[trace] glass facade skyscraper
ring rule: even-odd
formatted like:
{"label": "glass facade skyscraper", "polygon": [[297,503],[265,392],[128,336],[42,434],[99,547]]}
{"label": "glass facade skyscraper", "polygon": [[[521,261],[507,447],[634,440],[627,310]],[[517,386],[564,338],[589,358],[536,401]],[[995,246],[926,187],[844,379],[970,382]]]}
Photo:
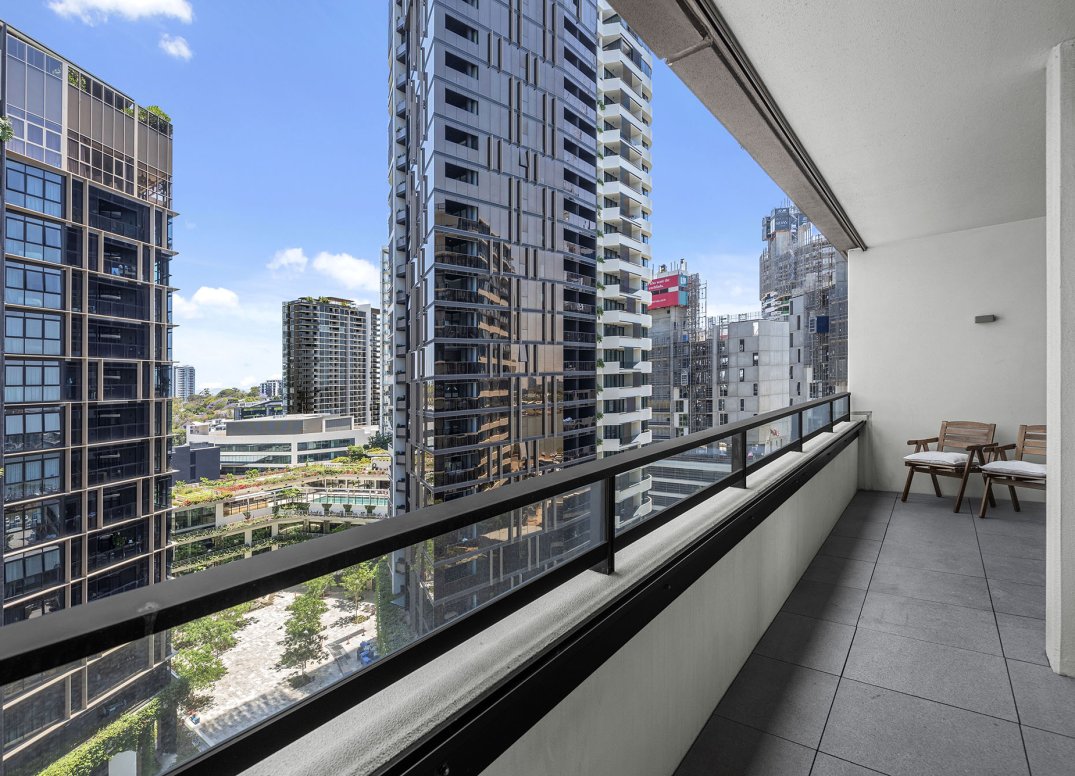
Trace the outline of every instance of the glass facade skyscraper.
{"label": "glass facade skyscraper", "polygon": [[[168,572],[168,538],[171,497],[171,324],[172,123],[159,109],[145,107],[17,31],[0,23],[0,112],[12,121],[14,136],[2,150],[4,374],[3,414],[4,626],[163,580]],[[163,669],[164,641],[151,639],[51,672],[44,680],[3,687],[3,772],[36,772],[36,754],[62,737],[79,740],[152,692]]]}
{"label": "glass facade skyscraper", "polygon": [[[597,450],[597,9],[594,1],[400,0],[392,4],[389,99],[390,264],[393,369],[394,507],[399,513],[595,458]],[[514,578],[539,568],[556,554],[537,549],[573,521],[589,519],[574,505],[555,504],[540,516],[506,516],[502,538],[479,553],[435,552],[436,572],[424,575],[410,566],[429,608],[411,603],[417,630],[472,608]]]}

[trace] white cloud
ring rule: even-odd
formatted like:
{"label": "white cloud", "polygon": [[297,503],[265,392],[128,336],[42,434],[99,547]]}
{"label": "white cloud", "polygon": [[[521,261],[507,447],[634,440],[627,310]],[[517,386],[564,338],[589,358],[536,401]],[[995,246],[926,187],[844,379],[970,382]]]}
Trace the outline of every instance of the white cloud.
{"label": "white cloud", "polygon": [[301,248],[287,248],[275,253],[273,259],[265,266],[276,274],[302,273],[310,261]]}
{"label": "white cloud", "polygon": [[202,286],[197,289],[189,299],[178,293],[173,294],[173,310],[177,318],[191,320],[205,317],[207,314],[237,314],[243,317],[247,317],[246,312],[241,308],[238,295],[233,291],[227,288]]}
{"label": "white cloud", "polygon": [[188,61],[192,58],[193,54],[186,39],[181,36],[173,36],[164,32],[159,41],[159,48],[171,57]]}
{"label": "white cloud", "polygon": [[367,260],[343,253],[320,252],[311,260],[300,247],[278,250],[266,267],[276,276],[293,276],[304,273],[308,267],[332,280],[349,291],[361,290],[377,296],[380,290],[380,270],[378,266]]}
{"label": "white cloud", "polygon": [[346,253],[336,254],[321,252],[313,259],[313,269],[332,278],[349,290],[359,289],[375,293],[379,291],[380,285],[380,269],[367,260],[357,258]]}
{"label": "white cloud", "polygon": [[87,24],[94,24],[101,21],[105,21],[112,15],[118,15],[129,20],[136,20],[157,16],[170,17],[189,24],[193,19],[193,10],[189,0],[49,0],[48,7],[61,16],[77,18]]}

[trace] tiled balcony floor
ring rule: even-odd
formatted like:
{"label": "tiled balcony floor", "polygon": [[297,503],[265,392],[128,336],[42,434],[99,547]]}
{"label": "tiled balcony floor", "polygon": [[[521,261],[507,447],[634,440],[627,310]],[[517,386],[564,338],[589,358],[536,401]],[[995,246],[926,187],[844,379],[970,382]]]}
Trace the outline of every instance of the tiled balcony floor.
{"label": "tiled balcony floor", "polygon": [[821,776],[889,775],[1058,776],[1075,774],[1075,680],[1054,675],[1044,655],[1044,505],[1025,503],[1019,514],[1003,499],[984,521],[972,516],[977,498],[958,515],[951,513],[952,499],[916,496],[901,504],[895,494],[859,492],[845,512],[718,706],[679,768],[676,776],[738,775]]}

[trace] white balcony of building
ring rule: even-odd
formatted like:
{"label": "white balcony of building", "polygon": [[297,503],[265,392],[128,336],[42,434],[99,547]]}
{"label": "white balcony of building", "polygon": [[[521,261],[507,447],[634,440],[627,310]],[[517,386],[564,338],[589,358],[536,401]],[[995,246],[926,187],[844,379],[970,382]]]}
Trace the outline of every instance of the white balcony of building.
{"label": "white balcony of building", "polygon": [[644,385],[617,387],[603,387],[600,393],[600,399],[605,400],[611,400],[631,398],[647,398],[652,396],[653,388],[651,384]]}
{"label": "white balcony of building", "polygon": [[[639,325],[649,328],[652,324],[652,316],[647,314],[632,312],[625,310],[606,309],[603,312],[601,320],[604,325]],[[619,271],[609,268],[610,272]],[[606,262],[606,267],[613,262]]]}
{"label": "white balcony of building", "polygon": [[[216,724],[183,715],[191,752],[149,735],[155,764],[185,758],[192,772],[666,776],[696,774],[1069,774],[1075,761],[1075,8],[1071,3],[620,0],[616,8],[849,260],[849,394],[582,464],[347,532],[6,627],[0,654],[4,682],[52,682],[67,662],[263,595],[292,596],[295,586],[379,558],[370,596],[384,647],[334,642],[311,681],[258,689]],[[908,441],[935,435],[943,419],[996,423],[996,440],[1014,442],[1020,424],[1048,423],[1047,489],[1017,512],[1003,488],[985,519],[976,516],[986,496],[977,475],[954,512],[954,487],[919,476],[902,502]],[[652,511],[630,525],[618,523],[616,477],[642,470]],[[534,539],[547,566],[512,568],[494,564],[494,550],[512,530]],[[408,605],[438,605],[436,625],[419,638],[406,635]],[[468,586],[503,571],[502,588],[479,605]],[[592,454],[588,445],[543,452],[552,464]],[[125,755],[91,744],[75,758]],[[495,555],[496,563],[529,562],[521,551]],[[537,527],[560,521],[569,529],[552,536]]]}

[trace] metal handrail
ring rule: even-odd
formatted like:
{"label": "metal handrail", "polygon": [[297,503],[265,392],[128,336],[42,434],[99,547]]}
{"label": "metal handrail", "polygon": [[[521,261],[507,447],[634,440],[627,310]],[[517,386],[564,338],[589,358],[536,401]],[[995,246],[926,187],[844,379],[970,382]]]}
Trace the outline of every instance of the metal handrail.
{"label": "metal handrail", "polygon": [[[151,585],[30,620],[4,626],[4,638],[0,640],[0,684],[9,683],[163,631],[366,560],[370,560],[514,510],[602,482],[605,525],[604,540],[596,542],[586,556],[604,555],[604,571],[613,571],[616,550],[636,540],[678,514],[674,509],[616,532],[615,516],[615,478],[619,475],[719,441],[734,441],[731,472],[705,490],[708,497],[728,487],[745,487],[747,475],[789,451],[802,451],[802,444],[818,434],[831,430],[835,422],[850,419],[850,393],[841,393],[754,417],[745,421],[671,439],[448,502],[440,503],[356,530],[329,535],[233,563]],[[747,432],[791,416],[798,419],[799,438],[757,461],[747,461]],[[802,433],[804,413],[819,407],[828,407],[827,421],[806,435]],[[470,618],[470,613],[437,630],[450,630]],[[847,411],[837,418],[836,403],[847,399]],[[511,597],[529,586],[522,585],[502,597]],[[424,641],[420,639],[398,653]]]}

